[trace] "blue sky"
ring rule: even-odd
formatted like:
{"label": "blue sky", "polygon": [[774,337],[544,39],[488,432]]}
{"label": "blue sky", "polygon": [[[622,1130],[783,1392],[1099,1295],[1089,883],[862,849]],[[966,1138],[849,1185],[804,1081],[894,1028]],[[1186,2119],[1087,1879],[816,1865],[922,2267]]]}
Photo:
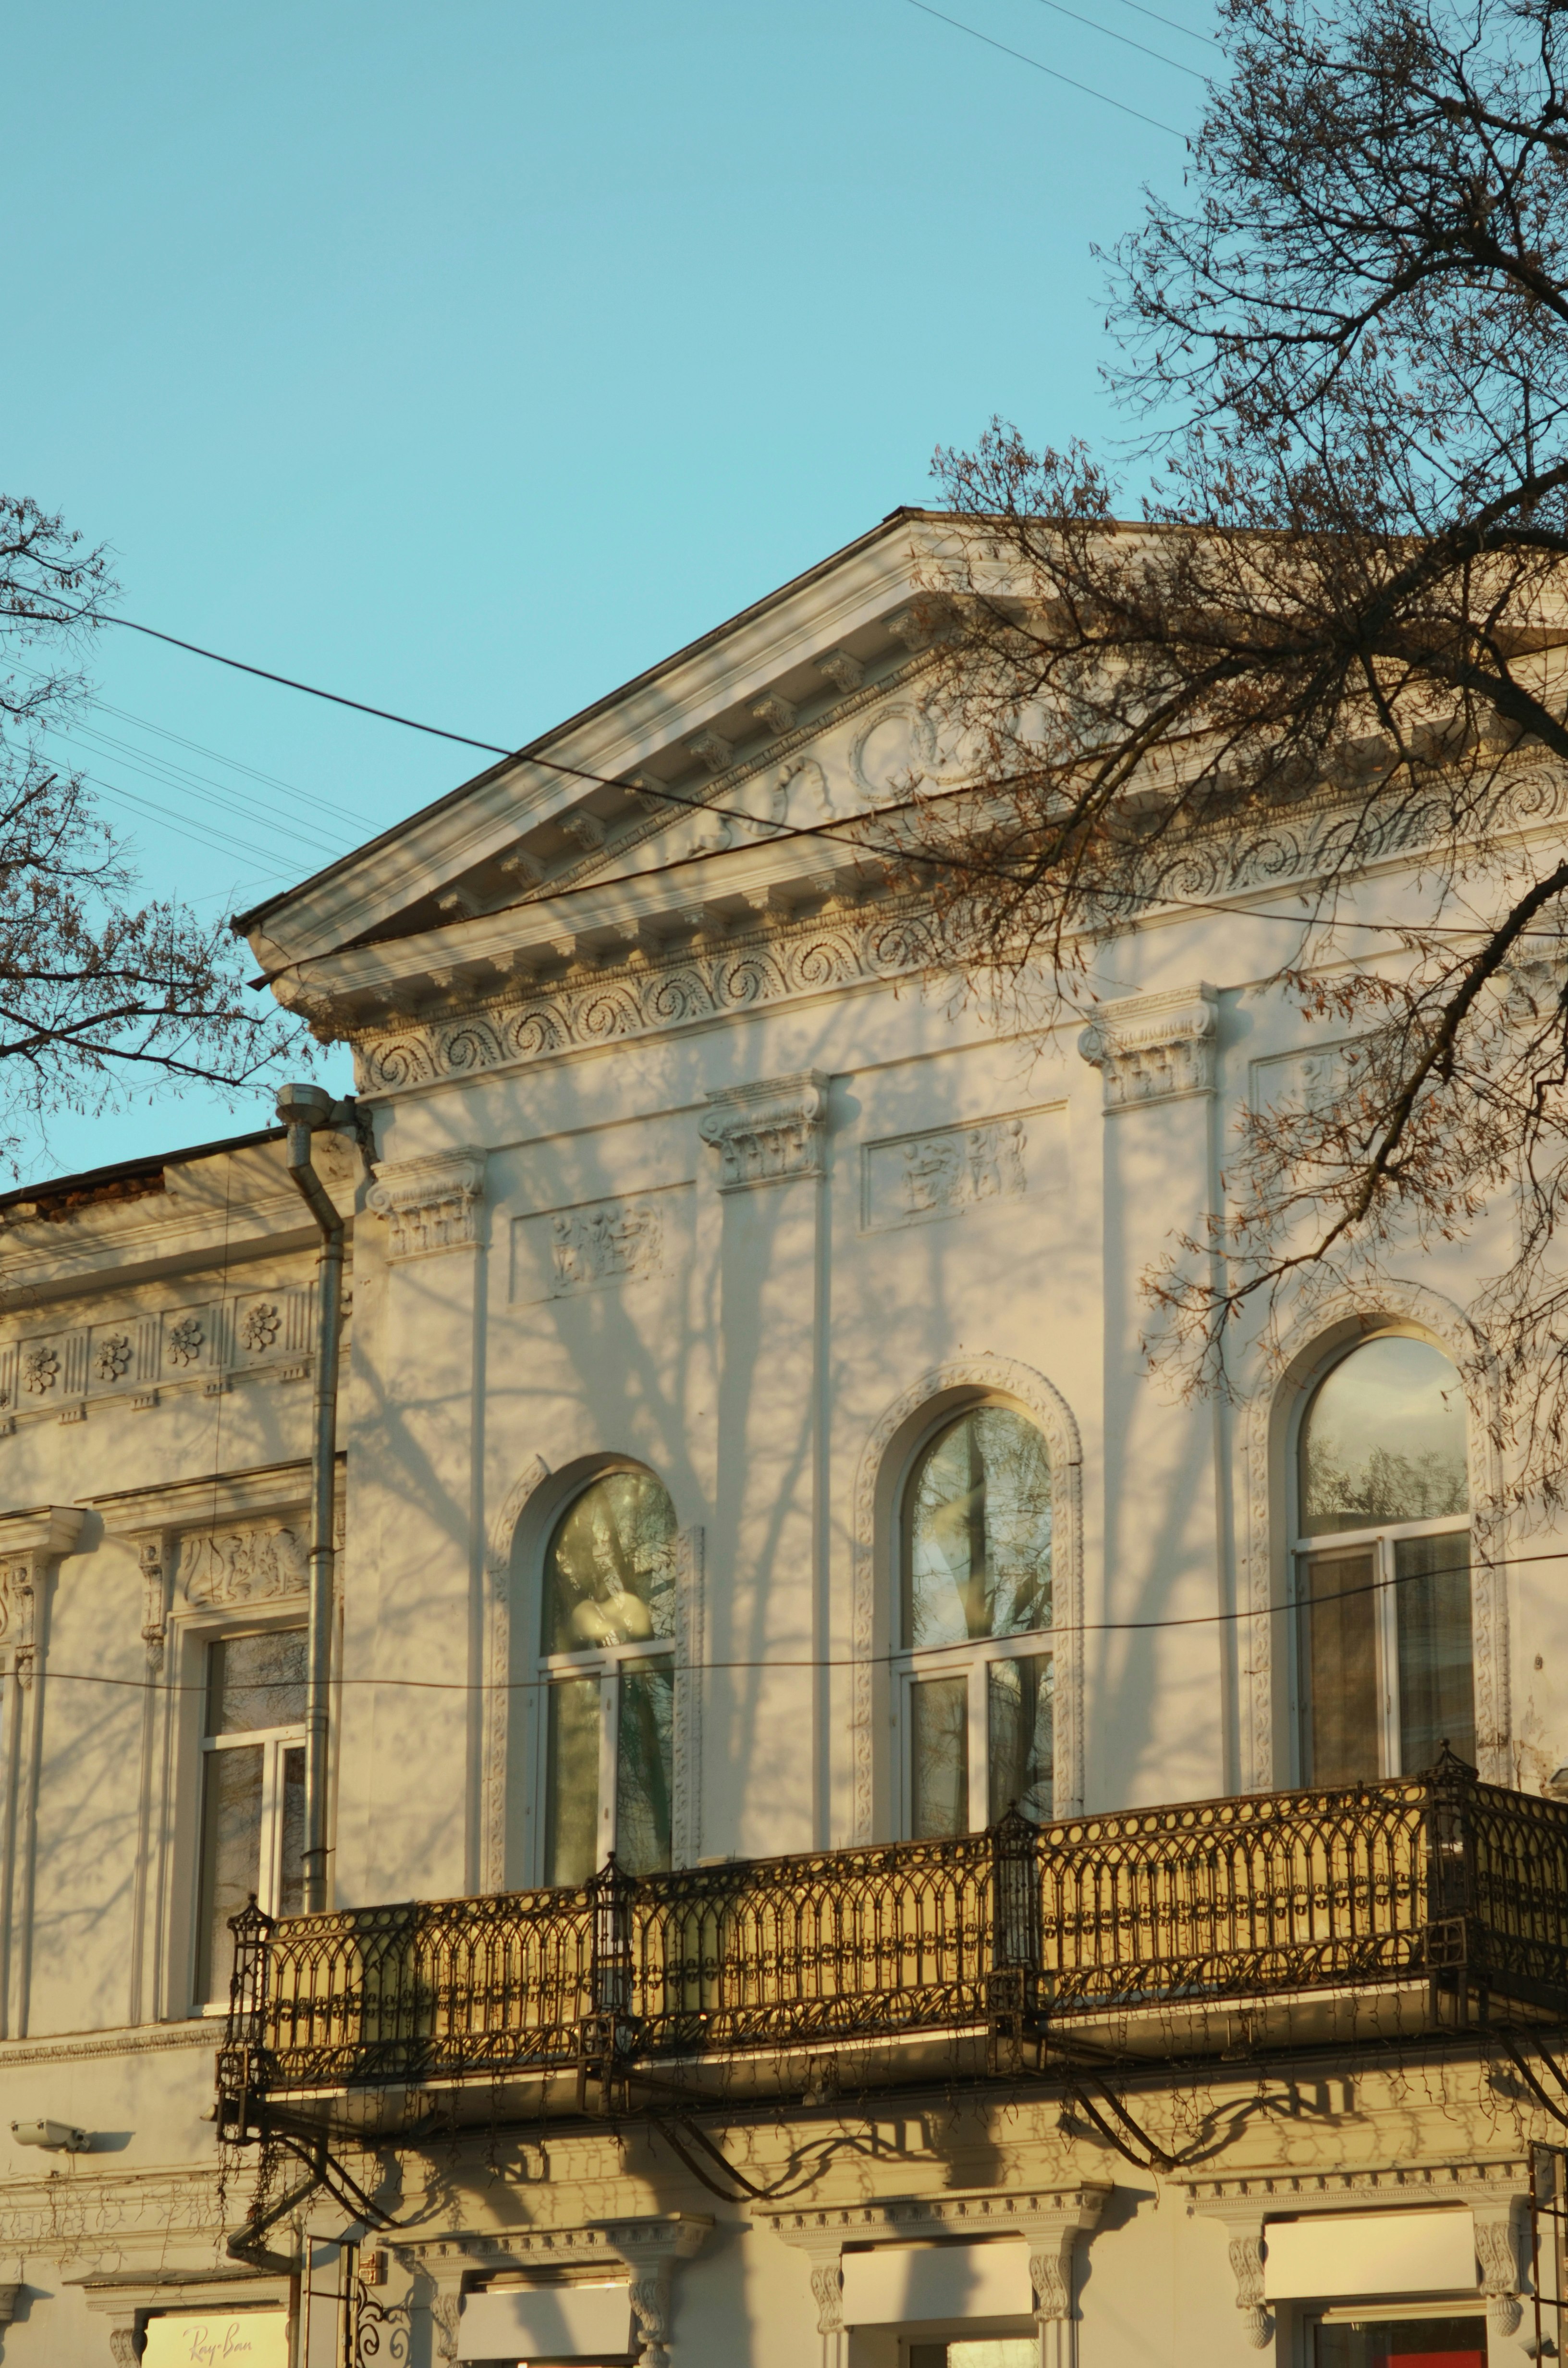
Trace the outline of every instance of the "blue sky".
{"label": "blue sky", "polygon": [[[6,14],[0,49],[11,101],[0,159],[10,298],[0,384],[0,479],[114,548],[125,614],[267,666],[504,745],[517,745],[930,489],[932,448],[971,441],[998,411],[1042,442],[1117,433],[1102,393],[1105,246],[1138,221],[1142,186],[1180,190],[1183,143],[902,0],[710,0],[259,5],[248,9],[65,1]],[[186,894],[205,915],[234,910],[436,796],[471,770],[460,751],[263,686],[117,631],[92,655],[101,701],[74,749],[137,850],[147,892]],[[1074,0],[1085,27],[1046,0],[940,0],[945,15],[1181,131],[1196,123],[1201,85],[1128,41],[1203,71],[1207,0],[1160,0],[1186,36],[1124,0]],[[55,1124],[25,1173],[59,1172],[267,1123],[269,1107],[191,1092]]]}

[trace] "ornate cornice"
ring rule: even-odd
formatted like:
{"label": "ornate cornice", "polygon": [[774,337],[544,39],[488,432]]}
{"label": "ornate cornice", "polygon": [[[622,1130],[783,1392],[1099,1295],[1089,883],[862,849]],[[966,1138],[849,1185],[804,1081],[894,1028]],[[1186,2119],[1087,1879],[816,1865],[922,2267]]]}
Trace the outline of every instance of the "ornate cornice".
{"label": "ornate cornice", "polygon": [[815,1071],[708,1092],[710,1108],[698,1127],[702,1139],[718,1154],[722,1167],[719,1190],[724,1193],[823,1173],[827,1106],[826,1078]]}
{"label": "ornate cornice", "polygon": [[389,1222],[388,1258],[394,1262],[478,1246],[479,1207],[483,1197],[485,1155],[482,1147],[469,1146],[376,1166],[376,1181],[367,1196],[369,1207]]}
{"label": "ornate cornice", "polygon": [[455,2231],[442,2237],[399,2243],[398,2254],[426,2275],[437,2290],[432,2311],[437,2359],[455,2360],[465,2279],[503,2270],[540,2272],[545,2279],[623,2269],[629,2273],[630,2301],[642,2341],[644,2368],[669,2368],[670,2276],[675,2263],[694,2256],[713,2226],[710,2215],[676,2213],[659,2214],[629,2214],[597,2220],[579,2226],[515,2229],[497,2235]]}
{"label": "ornate cornice", "polygon": [[931,966],[929,925],[924,910],[912,902],[881,906],[871,917],[838,914],[750,932],[717,946],[694,946],[676,956],[586,970],[552,985],[499,996],[445,1016],[355,1033],[357,1079],[361,1093],[395,1095],[445,1080],[521,1066],[567,1052],[614,1043],[756,1009],[790,999],[911,975]]}

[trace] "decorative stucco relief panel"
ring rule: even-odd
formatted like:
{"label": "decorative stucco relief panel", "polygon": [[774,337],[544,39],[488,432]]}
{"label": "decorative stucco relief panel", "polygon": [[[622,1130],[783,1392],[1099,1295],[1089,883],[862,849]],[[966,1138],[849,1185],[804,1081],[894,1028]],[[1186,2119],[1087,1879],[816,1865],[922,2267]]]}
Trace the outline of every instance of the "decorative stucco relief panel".
{"label": "decorative stucco relief panel", "polygon": [[177,1302],[165,1309],[29,1333],[0,1348],[0,1436],[29,1419],[77,1419],[95,1405],[118,1400],[142,1407],[156,1404],[162,1391],[193,1390],[217,1395],[237,1378],[252,1373],[274,1379],[303,1377],[313,1352],[313,1285],[255,1288],[208,1300]]}
{"label": "decorative stucco relief panel", "polygon": [[890,1230],[957,1215],[969,1209],[1062,1189],[1066,1179],[1066,1111],[1062,1105],[877,1139],[861,1146],[861,1227],[866,1232]]}
{"label": "decorative stucco relief panel", "polygon": [[528,1305],[677,1272],[689,1252],[692,1189],[688,1184],[634,1193],[515,1217],[511,1225],[511,1300]]}

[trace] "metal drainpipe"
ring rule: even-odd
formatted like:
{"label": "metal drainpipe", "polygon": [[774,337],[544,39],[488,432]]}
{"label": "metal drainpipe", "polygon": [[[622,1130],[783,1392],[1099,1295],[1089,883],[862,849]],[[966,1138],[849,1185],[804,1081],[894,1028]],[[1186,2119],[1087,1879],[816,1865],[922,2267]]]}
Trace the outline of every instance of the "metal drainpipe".
{"label": "metal drainpipe", "polygon": [[345,1225],[312,1162],[311,1136],[345,1113],[330,1094],[312,1085],[293,1084],[279,1089],[277,1113],[287,1130],[287,1166],[323,1236],[318,1259],[318,1322],[312,1407],[312,1506],[309,1581],[303,1909],[308,1914],[327,1907],[327,1797],[329,1761],[329,1704],[334,1590],[335,1448],[339,1342]]}

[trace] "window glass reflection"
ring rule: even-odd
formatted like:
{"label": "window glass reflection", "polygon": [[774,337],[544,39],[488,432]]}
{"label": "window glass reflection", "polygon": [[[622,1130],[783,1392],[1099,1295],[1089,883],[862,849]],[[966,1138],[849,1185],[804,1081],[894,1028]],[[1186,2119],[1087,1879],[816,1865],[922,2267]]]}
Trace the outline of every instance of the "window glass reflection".
{"label": "window glass reflection", "polygon": [[964,1414],[926,1446],[917,1462],[907,1496],[903,1529],[903,1643],[915,1650],[1017,1634],[1049,1626],[1051,1617],[1051,1474],[1046,1444],[1032,1423],[1006,1406],[982,1406]]}
{"label": "window glass reflection", "polygon": [[1391,1336],[1369,1340],[1335,1366],[1319,1386],[1303,1426],[1301,1457],[1301,1531],[1312,1536],[1468,1512],[1466,1414],[1460,1377],[1450,1361],[1429,1341]]}
{"label": "window glass reflection", "polygon": [[542,1649],[558,1654],[674,1636],[676,1520],[668,1492],[650,1473],[622,1469],[603,1475],[574,1499],[556,1527],[547,1556]]}

